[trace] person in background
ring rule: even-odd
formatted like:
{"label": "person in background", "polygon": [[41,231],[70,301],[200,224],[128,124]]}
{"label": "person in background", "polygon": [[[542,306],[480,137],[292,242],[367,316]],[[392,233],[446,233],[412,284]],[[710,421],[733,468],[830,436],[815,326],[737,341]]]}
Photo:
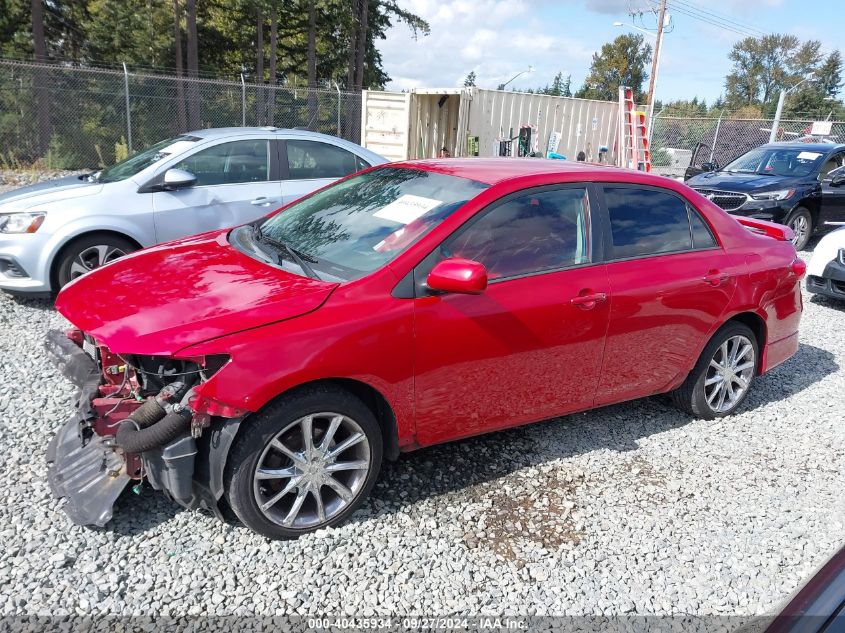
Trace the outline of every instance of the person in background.
{"label": "person in background", "polygon": [[438,158],[446,158],[451,157],[451,155],[448,149],[444,146],[440,150],[438,154]]}

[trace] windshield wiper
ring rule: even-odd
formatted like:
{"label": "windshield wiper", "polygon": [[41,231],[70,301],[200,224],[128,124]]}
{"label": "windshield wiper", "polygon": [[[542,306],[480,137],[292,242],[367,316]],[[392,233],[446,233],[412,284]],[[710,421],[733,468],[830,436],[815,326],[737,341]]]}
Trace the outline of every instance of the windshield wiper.
{"label": "windshield wiper", "polygon": [[310,256],[297,250],[285,242],[267,235],[262,231],[260,225],[255,225],[253,231],[253,235],[256,241],[269,244],[279,249],[280,253],[277,263],[281,264],[282,259],[281,252],[287,253],[292,260],[309,276],[320,281],[321,278],[313,269],[308,262],[317,263],[317,260]]}

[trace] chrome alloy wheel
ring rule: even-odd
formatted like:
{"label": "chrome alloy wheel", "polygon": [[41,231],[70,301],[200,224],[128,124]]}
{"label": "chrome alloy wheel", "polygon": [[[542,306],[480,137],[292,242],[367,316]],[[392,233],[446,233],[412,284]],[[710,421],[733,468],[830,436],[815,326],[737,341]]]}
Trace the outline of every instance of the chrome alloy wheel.
{"label": "chrome alloy wheel", "polygon": [[755,355],[753,343],[746,337],[742,335],[736,335],[726,340],[716,351],[705,374],[704,388],[707,405],[715,412],[722,413],[729,411],[740,401],[747,391],[754,373],[755,365]]}
{"label": "chrome alloy wheel", "polygon": [[792,242],[794,245],[803,244],[809,232],[809,223],[807,217],[804,215],[799,214],[789,222],[789,227],[794,231],[794,235]]}
{"label": "chrome alloy wheel", "polygon": [[127,254],[121,249],[114,246],[106,245],[95,245],[84,249],[73,260],[70,267],[70,278],[71,280],[113,261]]}
{"label": "chrome alloy wheel", "polygon": [[271,521],[286,528],[301,529],[313,528],[329,521],[349,506],[362,490],[371,466],[371,452],[369,442],[363,430],[353,419],[338,413],[324,412],[305,416],[291,423],[271,439],[260,456],[253,478],[254,495],[261,512]]}

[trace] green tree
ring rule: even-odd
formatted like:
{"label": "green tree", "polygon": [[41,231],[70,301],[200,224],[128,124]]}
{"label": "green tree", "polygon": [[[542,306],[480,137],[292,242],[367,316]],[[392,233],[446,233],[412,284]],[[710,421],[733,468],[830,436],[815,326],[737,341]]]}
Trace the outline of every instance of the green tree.
{"label": "green tree", "polygon": [[731,108],[737,108],[747,105],[758,105],[769,106],[777,101],[780,90],[795,84],[817,69],[821,59],[819,51],[820,42],[812,40],[803,43],[794,35],[773,34],[757,38],[749,37],[735,44],[728,56],[734,65],[725,81],[727,106]]}
{"label": "green tree", "polygon": [[642,89],[644,83],[648,78],[646,67],[651,60],[652,50],[651,46],[645,42],[642,35],[623,34],[617,37],[613,42],[604,44],[599,52],[594,53],[589,73],[582,88],[578,90],[575,96],[581,98],[608,100],[617,100],[619,86],[626,86],[633,89],[635,101],[642,103],[645,99]]}
{"label": "green tree", "polygon": [[471,71],[467,75],[463,83],[464,87],[472,87],[476,86],[476,79],[477,79],[475,71]]}
{"label": "green tree", "polygon": [[834,98],[838,96],[839,92],[843,85],[842,72],[843,63],[840,51],[832,51],[828,56],[816,72],[817,83],[824,96]]}

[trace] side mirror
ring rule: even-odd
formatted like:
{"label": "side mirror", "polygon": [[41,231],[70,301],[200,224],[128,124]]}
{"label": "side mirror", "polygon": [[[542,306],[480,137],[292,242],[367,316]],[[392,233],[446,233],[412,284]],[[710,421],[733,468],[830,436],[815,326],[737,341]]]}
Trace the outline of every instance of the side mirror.
{"label": "side mirror", "polygon": [[166,171],[162,183],[162,189],[169,191],[190,187],[196,184],[197,178],[193,173],[185,170],[173,168]]}
{"label": "side mirror", "polygon": [[701,165],[701,169],[705,172],[712,172],[717,171],[718,167],[718,163],[714,162],[706,162]]}
{"label": "side mirror", "polygon": [[830,174],[831,179],[830,184],[831,187],[840,187],[845,186],[845,168],[841,168],[834,171]]}
{"label": "side mirror", "polygon": [[483,264],[471,260],[456,258],[450,258],[442,261],[435,265],[427,277],[427,286],[432,291],[462,294],[480,294],[485,291],[488,281],[487,271]]}

